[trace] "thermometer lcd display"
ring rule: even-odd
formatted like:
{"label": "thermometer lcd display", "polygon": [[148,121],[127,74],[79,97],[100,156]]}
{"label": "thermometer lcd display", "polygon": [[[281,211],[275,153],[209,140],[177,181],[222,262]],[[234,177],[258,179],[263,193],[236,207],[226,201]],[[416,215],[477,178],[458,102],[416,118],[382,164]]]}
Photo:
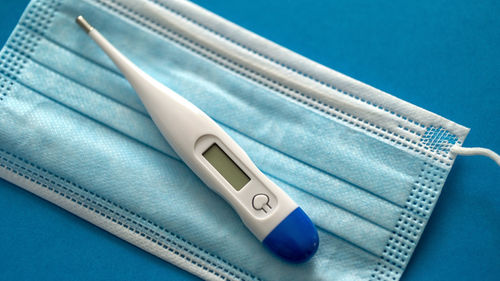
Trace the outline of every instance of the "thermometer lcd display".
{"label": "thermometer lcd display", "polygon": [[230,183],[234,189],[238,191],[242,189],[250,180],[250,179],[234,162],[234,161],[215,143],[211,146],[202,154],[209,163]]}

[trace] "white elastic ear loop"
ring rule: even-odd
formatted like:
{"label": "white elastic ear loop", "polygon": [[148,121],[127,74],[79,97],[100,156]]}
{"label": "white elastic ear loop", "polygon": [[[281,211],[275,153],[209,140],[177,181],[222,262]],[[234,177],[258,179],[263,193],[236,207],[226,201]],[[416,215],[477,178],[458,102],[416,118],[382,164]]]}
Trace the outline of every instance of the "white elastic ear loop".
{"label": "white elastic ear loop", "polygon": [[474,155],[482,155],[490,158],[493,160],[500,166],[500,157],[498,154],[491,150],[486,148],[476,147],[466,148],[468,147],[453,146],[450,151],[450,152],[454,154],[467,156]]}

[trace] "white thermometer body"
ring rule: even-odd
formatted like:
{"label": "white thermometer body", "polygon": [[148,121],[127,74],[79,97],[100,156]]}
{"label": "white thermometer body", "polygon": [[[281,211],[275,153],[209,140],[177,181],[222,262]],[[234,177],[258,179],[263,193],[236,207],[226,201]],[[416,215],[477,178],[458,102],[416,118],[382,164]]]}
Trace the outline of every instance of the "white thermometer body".
{"label": "white thermometer body", "polygon": [[146,74],[129,60],[108,42],[97,30],[93,28],[80,16],[76,21],[113,61],[134,88],[159,130],[174,150],[190,168],[204,183],[228,202],[238,214],[249,230],[272,251],[290,262],[302,262],[308,260],[315,252],[319,243],[317,232],[309,218],[285,192],[265,176],[254,164],[245,152],[224,130],[202,111],[184,98]]}

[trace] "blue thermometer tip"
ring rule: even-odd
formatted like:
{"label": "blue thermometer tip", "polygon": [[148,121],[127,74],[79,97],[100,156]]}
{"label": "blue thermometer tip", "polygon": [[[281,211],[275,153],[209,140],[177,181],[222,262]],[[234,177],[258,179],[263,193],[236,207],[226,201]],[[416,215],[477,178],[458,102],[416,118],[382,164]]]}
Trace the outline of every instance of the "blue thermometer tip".
{"label": "blue thermometer tip", "polygon": [[302,209],[298,207],[291,213],[274,229],[271,232],[263,241],[263,244],[269,248],[273,252],[282,258],[290,262],[297,263],[301,263],[307,261],[314,255],[318,248],[319,243],[319,239],[317,231],[312,222]]}

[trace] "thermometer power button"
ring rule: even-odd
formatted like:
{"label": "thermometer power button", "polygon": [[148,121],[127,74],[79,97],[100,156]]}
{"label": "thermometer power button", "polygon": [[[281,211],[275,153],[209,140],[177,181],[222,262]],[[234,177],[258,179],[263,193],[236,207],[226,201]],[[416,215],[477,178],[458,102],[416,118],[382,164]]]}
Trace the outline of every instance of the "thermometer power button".
{"label": "thermometer power button", "polygon": [[268,213],[272,208],[270,204],[269,203],[270,200],[268,195],[261,193],[259,193],[254,196],[252,200],[252,205],[255,210],[259,211],[263,211],[264,213]]}

